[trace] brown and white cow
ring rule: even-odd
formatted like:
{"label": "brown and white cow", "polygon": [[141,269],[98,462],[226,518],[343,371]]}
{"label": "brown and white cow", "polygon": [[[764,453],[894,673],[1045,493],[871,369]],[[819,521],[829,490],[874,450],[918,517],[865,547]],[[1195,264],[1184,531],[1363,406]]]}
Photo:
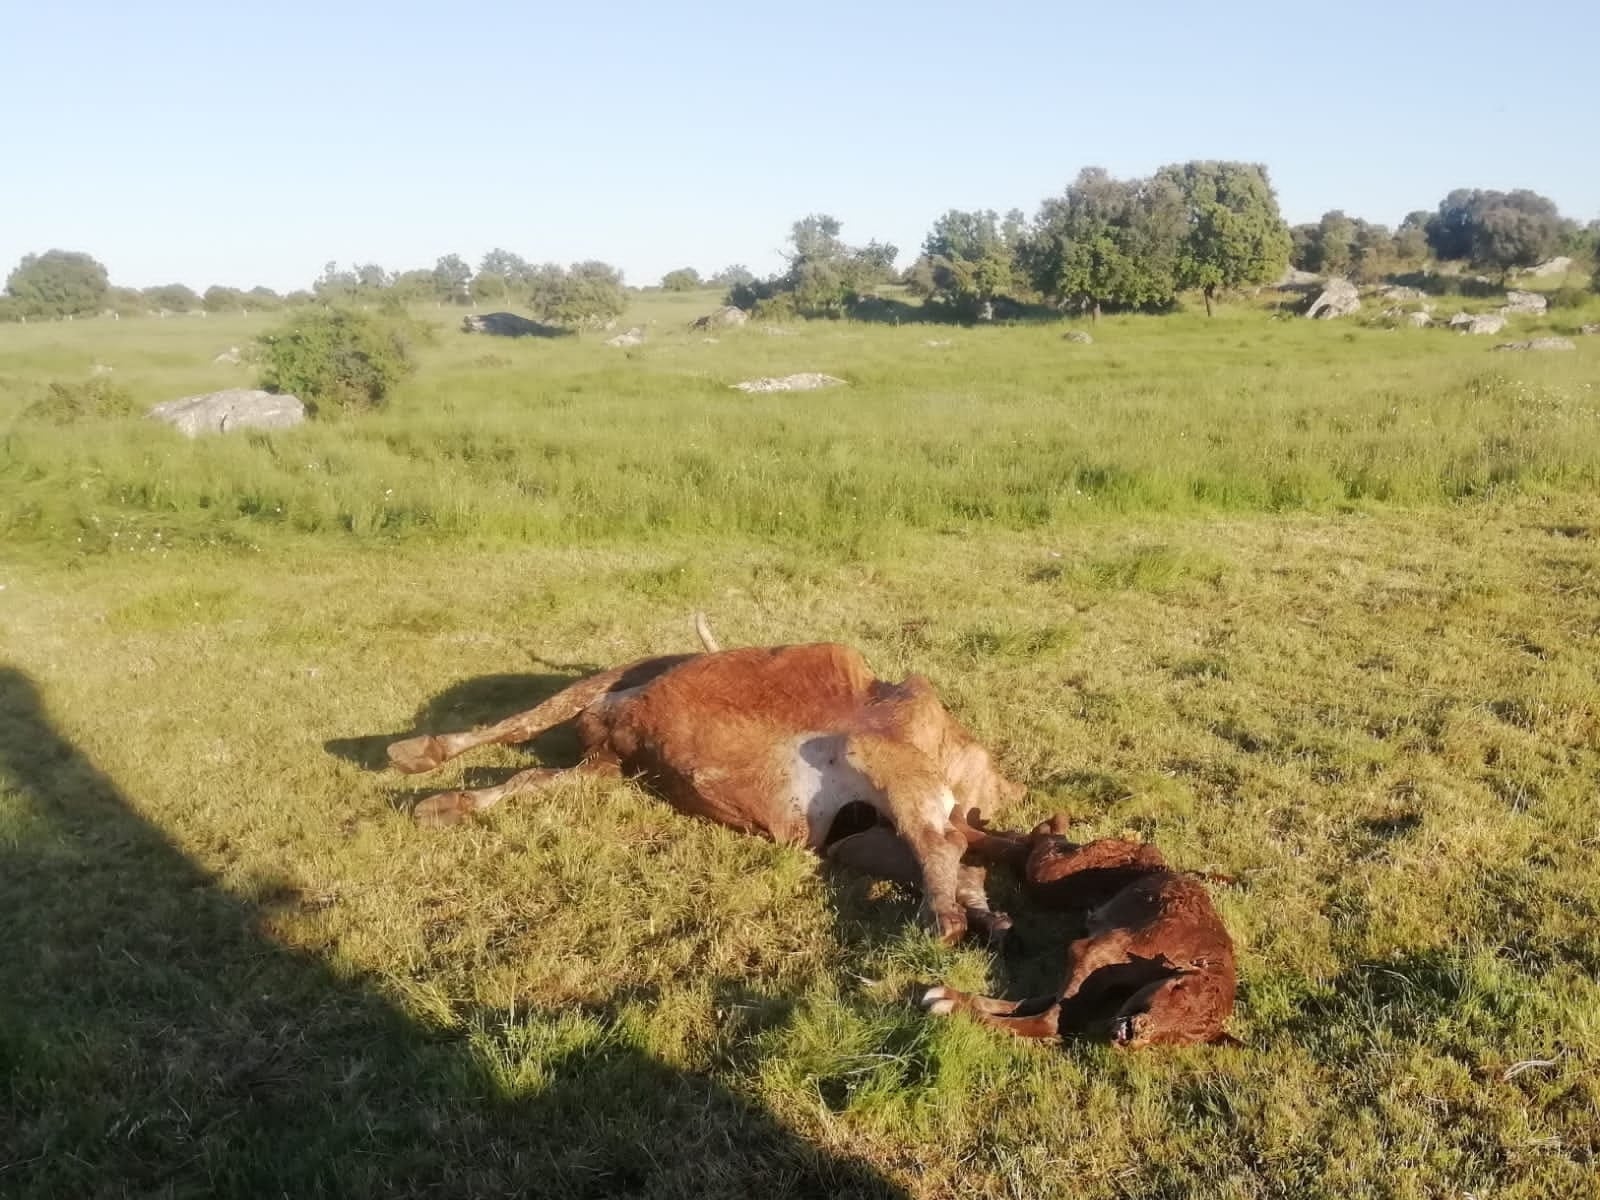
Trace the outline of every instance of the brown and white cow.
{"label": "brown and white cow", "polygon": [[951,819],[982,821],[1024,793],[996,770],[988,753],[943,706],[930,683],[918,675],[896,684],[877,679],[860,653],[840,644],[819,644],[718,650],[702,621],[697,622],[707,653],[644,659],[582,679],[536,707],[481,730],[410,738],[388,747],[391,764],[407,773],[427,771],[479,745],[522,743],[555,726],[573,722],[584,753],[576,768],[525,770],[498,787],[440,793],[422,800],[413,811],[420,824],[449,824],[492,806],[508,796],[544,787],[578,772],[637,779],[683,812],[782,842],[803,844],[833,861],[920,887],[929,923],[946,942],[959,939],[969,926],[996,937],[1009,928],[1009,920],[988,910],[982,865],[962,865],[967,840]]}

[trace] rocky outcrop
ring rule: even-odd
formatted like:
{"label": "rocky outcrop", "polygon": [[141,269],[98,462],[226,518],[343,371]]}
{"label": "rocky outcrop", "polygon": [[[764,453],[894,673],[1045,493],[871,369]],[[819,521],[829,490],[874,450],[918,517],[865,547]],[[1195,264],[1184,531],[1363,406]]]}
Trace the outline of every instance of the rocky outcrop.
{"label": "rocky outcrop", "polygon": [[742,327],[749,319],[748,313],[735,306],[728,305],[717,309],[696,319],[691,325],[691,331],[706,331],[722,328]]}
{"label": "rocky outcrop", "polygon": [[304,405],[295,396],[250,389],[237,388],[184,398],[157,405],[149,411],[149,417],[171,425],[186,436],[193,437],[209,433],[224,433],[242,429],[283,429],[301,424],[306,416]]}
{"label": "rocky outcrop", "polygon": [[1573,340],[1562,337],[1541,337],[1523,341],[1503,343],[1493,347],[1497,351],[1569,351],[1577,349]]}
{"label": "rocky outcrop", "polygon": [[742,381],[731,385],[734,389],[749,393],[766,393],[786,391],[807,391],[843,385],[844,380],[821,373],[800,373],[782,377],[766,377]]}
{"label": "rocky outcrop", "polygon": [[1361,302],[1355,285],[1347,279],[1337,278],[1328,281],[1320,293],[1303,314],[1308,318],[1334,319],[1350,315],[1360,310]]}
{"label": "rocky outcrop", "polygon": [[1502,312],[1512,314],[1527,314],[1542,315],[1548,310],[1548,303],[1546,297],[1538,293],[1526,291],[1511,290],[1507,291],[1507,303],[1501,308]]}

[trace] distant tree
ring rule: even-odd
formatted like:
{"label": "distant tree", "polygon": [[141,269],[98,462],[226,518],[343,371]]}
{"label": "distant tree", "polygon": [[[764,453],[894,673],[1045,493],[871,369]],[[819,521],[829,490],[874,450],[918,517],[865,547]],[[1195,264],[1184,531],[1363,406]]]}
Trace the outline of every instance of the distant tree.
{"label": "distant tree", "polygon": [[732,264],[713,275],[709,281],[712,286],[720,288],[732,288],[741,284],[747,284],[756,279],[754,275],[744,264]]}
{"label": "distant tree", "polygon": [[355,276],[356,289],[359,294],[370,297],[387,290],[393,283],[393,275],[377,263],[356,264],[352,269]]}
{"label": "distant tree", "polygon": [[435,297],[435,275],[432,269],[418,268],[399,272],[395,276],[391,285],[391,294],[402,303],[412,303],[425,301]]}
{"label": "distant tree", "polygon": [[1063,196],[1044,201],[1021,258],[1036,290],[1046,297],[1073,304],[1098,316],[1103,307],[1130,309],[1166,307],[1174,300],[1177,288],[1177,257],[1184,232],[1185,211],[1182,196],[1169,180],[1117,180],[1100,167],[1084,168]]}
{"label": "distant tree", "polygon": [[522,285],[528,278],[530,266],[522,257],[501,248],[495,248],[484,255],[479,266],[479,275],[489,275],[496,276],[505,281],[507,288]]}
{"label": "distant tree", "polygon": [[250,308],[261,310],[273,310],[282,306],[283,298],[272,289],[264,286],[257,286],[250,289],[246,296]]}
{"label": "distant tree", "polygon": [[684,267],[669,272],[662,277],[661,286],[665,291],[680,292],[694,290],[703,286],[701,278],[697,270],[691,267]]}
{"label": "distant tree", "polygon": [[1508,192],[1474,189],[1456,189],[1448,194],[1428,222],[1425,233],[1430,247],[1441,260],[1465,260],[1482,269],[1497,270],[1504,274],[1517,267],[1533,266],[1549,257],[1576,226],[1562,218],[1554,202],[1525,188]]}
{"label": "distant tree", "polygon": [[186,285],[175,283],[143,289],[142,294],[148,306],[174,312],[188,312],[203,308],[201,297]]}
{"label": "distant tree", "polygon": [[317,298],[313,292],[302,289],[290,291],[284,298],[284,306],[289,307],[297,307],[314,303]]}
{"label": "distant tree", "polygon": [[1394,236],[1395,256],[1403,266],[1419,266],[1427,259],[1429,252],[1427,236],[1427,227],[1431,214],[1425,210],[1418,210],[1407,214],[1398,227]]}
{"label": "distant tree", "polygon": [[557,264],[544,264],[530,270],[530,308],[535,316],[566,326],[598,325],[620,315],[626,310],[628,299],[621,271],[602,262],[585,261],[564,269]]}
{"label": "distant tree", "polygon": [[7,278],[5,291],[16,303],[19,311],[26,316],[49,317],[71,316],[101,311],[110,285],[106,268],[86,253],[52,249],[42,254],[25,256]]}
{"label": "distant tree", "polygon": [[120,316],[134,316],[143,314],[149,308],[141,292],[132,288],[114,286],[109,288],[104,299],[105,306]]}
{"label": "distant tree", "polygon": [[355,269],[342,270],[334,260],[326,263],[322,274],[313,284],[313,291],[318,298],[328,302],[334,302],[354,296],[359,283]]}
{"label": "distant tree", "polygon": [[205,309],[210,312],[238,311],[246,307],[246,297],[243,292],[235,288],[214,285],[206,290],[202,298]]}
{"label": "distant tree", "polygon": [[480,270],[472,281],[472,296],[480,302],[502,302],[510,294],[511,284],[507,277],[499,274]]}
{"label": "distant tree", "polygon": [[796,312],[803,316],[841,317],[859,295],[891,277],[898,250],[895,246],[874,240],[856,249],[845,244],[841,238],[842,224],[829,214],[812,214],[792,224],[790,237],[789,270],[771,287],[774,294],[788,294]]}
{"label": "distant tree", "polygon": [[[1016,242],[1008,243],[997,214],[992,210],[966,212],[952,209],[938,218],[925,240],[911,286],[965,319],[973,319],[997,297],[1009,291],[1013,283]],[[1020,232],[1012,232],[1020,240]]]}
{"label": "distant tree", "polygon": [[1281,275],[1289,259],[1291,240],[1264,165],[1226,161],[1193,161],[1166,167],[1157,173],[1156,182],[1167,181],[1180,192],[1187,215],[1187,227],[1179,248],[1176,277],[1180,287],[1201,289],[1210,316],[1216,292],[1270,281]]}
{"label": "distant tree", "polygon": [[446,302],[466,304],[470,302],[472,273],[470,266],[458,255],[452,254],[438,258],[433,273],[435,297]]}
{"label": "distant tree", "polygon": [[17,323],[26,321],[27,315],[23,305],[17,300],[7,295],[0,294],[0,323]]}

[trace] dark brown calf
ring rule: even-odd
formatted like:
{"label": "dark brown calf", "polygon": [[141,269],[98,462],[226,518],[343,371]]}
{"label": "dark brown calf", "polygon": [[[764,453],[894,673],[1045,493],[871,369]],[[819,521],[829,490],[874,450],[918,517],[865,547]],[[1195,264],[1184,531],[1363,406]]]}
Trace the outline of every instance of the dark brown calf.
{"label": "dark brown calf", "polygon": [[1233,944],[1201,880],[1193,874],[1171,870],[1155,847],[1110,838],[1078,845],[1061,836],[1068,820],[1062,815],[1038,826],[1028,838],[969,830],[968,837],[975,857],[1020,867],[1029,898],[1048,908],[1086,909],[1087,933],[1068,947],[1065,978],[1057,993],[1017,1003],[968,995],[947,987],[931,988],[922,999],[925,1010],[940,1015],[963,1009],[987,1024],[1023,1037],[1106,1036],[1118,1046],[1238,1043],[1223,1031],[1235,1000],[1236,972]]}
{"label": "dark brown calf", "polygon": [[638,779],[681,811],[784,842],[798,843],[867,872],[920,886],[931,922],[943,939],[956,940],[972,925],[995,935],[1010,923],[987,908],[983,866],[961,865],[968,841],[951,819],[980,820],[1019,797],[1023,789],[997,773],[986,750],[946,711],[928,681],[916,675],[895,684],[876,678],[859,653],[842,645],[824,644],[718,651],[702,621],[698,627],[709,652],[642,660],[579,681],[537,707],[482,730],[411,738],[389,746],[389,759],[401,772],[425,772],[478,745],[523,743],[546,729],[572,722],[583,747],[583,761],[571,770],[532,769],[498,787],[440,793],[418,803],[414,816],[422,824],[450,824],[514,794],[539,789],[579,771]]}

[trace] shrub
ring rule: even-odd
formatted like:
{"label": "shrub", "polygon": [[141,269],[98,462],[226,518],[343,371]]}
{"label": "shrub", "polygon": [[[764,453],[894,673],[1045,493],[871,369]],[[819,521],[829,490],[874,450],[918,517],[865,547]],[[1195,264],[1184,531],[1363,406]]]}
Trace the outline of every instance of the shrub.
{"label": "shrub", "polygon": [[1578,287],[1563,287],[1547,295],[1547,303],[1551,309],[1577,308],[1587,306],[1593,299],[1593,293],[1586,289]]}
{"label": "shrub", "polygon": [[23,410],[22,419],[57,425],[68,425],[84,421],[117,419],[136,415],[138,410],[128,389],[102,377],[76,383],[52,382],[47,387],[46,394]]}
{"label": "shrub", "polygon": [[312,409],[358,410],[381,407],[393,386],[415,369],[409,347],[418,337],[412,322],[374,317],[360,312],[338,309],[305,311],[286,324],[258,338],[263,366],[260,384],[269,391],[289,393],[298,397]]}

